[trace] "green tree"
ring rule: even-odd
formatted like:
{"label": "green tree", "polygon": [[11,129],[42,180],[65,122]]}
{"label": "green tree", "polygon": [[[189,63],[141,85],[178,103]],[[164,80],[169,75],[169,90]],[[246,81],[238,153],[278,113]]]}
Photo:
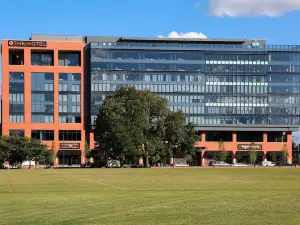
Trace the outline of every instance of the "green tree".
{"label": "green tree", "polygon": [[236,155],[236,159],[238,163],[241,163],[243,158],[241,153],[239,152],[237,152]]}
{"label": "green tree", "polygon": [[213,152],[213,156],[212,157],[214,161],[220,160],[219,159],[219,154],[217,152]]}
{"label": "green tree", "polygon": [[9,160],[11,152],[10,151],[8,146],[7,137],[5,136],[0,136],[0,168],[1,168],[4,162]]}
{"label": "green tree", "polygon": [[218,153],[220,161],[227,161],[228,155],[228,153],[225,148],[223,141],[220,141],[219,144],[219,153]]}
{"label": "green tree", "polygon": [[229,155],[228,152],[229,151],[223,150],[219,152],[219,157],[220,161],[227,161],[228,155]]}
{"label": "green tree", "polygon": [[281,154],[282,162],[286,163],[289,156],[288,149],[287,150],[287,146],[288,145],[284,144],[281,150]]}
{"label": "green tree", "polygon": [[149,159],[157,159],[157,154],[160,158],[164,158],[168,156],[172,157],[175,149],[182,143],[184,135],[185,115],[181,112],[174,113],[169,110],[167,99],[154,94],[147,90],[139,91],[132,87],[122,87],[113,95],[109,96],[104,100],[96,120],[95,137],[96,141],[101,144],[101,150],[111,157],[116,157],[123,158],[127,155],[134,155],[143,157],[147,168],[149,165]]}
{"label": "green tree", "polygon": [[171,157],[170,158],[174,156],[175,152],[182,151],[184,146],[179,146],[182,144],[185,137],[185,127],[186,119],[184,114],[181,110],[177,112],[172,112],[170,111],[166,117],[164,124],[164,131],[163,144],[162,148],[160,152],[160,156],[162,159],[166,159],[167,157]]}
{"label": "green tree", "polygon": [[196,153],[197,149],[195,146],[195,144],[197,140],[197,135],[195,129],[195,125],[191,123],[187,123],[189,124],[184,125],[184,132],[182,141],[180,145],[181,152],[182,151],[185,155],[189,155],[194,156]]}
{"label": "green tree", "polygon": [[87,141],[85,141],[84,152],[85,158],[85,162],[86,166],[88,162],[88,159],[90,156],[91,151],[89,145]]}
{"label": "green tree", "polygon": [[40,162],[46,161],[46,159],[48,156],[48,147],[39,140],[35,139],[27,138],[26,136],[25,140],[25,144],[26,158],[29,162],[29,169],[31,166],[31,161]]}
{"label": "green tree", "polygon": [[7,146],[9,150],[10,154],[9,161],[10,163],[14,163],[16,162],[20,163],[26,160],[30,154],[28,151],[29,151],[29,148],[27,146],[28,142],[28,138],[23,136],[18,136],[14,135],[16,136],[7,136],[6,138]]}
{"label": "green tree", "polygon": [[26,160],[30,161],[43,161],[45,156],[45,152],[48,151],[46,145],[42,144],[40,140],[32,139],[27,137],[14,135],[16,136],[1,136],[0,139],[0,162],[7,161],[11,163],[19,162],[20,163]]}
{"label": "green tree", "polygon": [[271,155],[271,161],[273,162],[277,162],[277,156],[276,152],[272,152]]}
{"label": "green tree", "polygon": [[186,163],[190,165],[191,164],[193,160],[193,156],[189,154],[188,153],[185,157],[185,161],[188,162]]}

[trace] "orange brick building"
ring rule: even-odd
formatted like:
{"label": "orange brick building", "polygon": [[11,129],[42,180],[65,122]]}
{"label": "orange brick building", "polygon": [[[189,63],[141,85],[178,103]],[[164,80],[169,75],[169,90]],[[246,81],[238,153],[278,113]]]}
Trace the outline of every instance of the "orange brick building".
{"label": "orange brick building", "polygon": [[[84,117],[84,51],[85,43],[77,39],[69,41],[22,41],[6,40],[2,41],[2,135],[20,134],[39,139],[49,146],[49,149],[53,148],[57,156],[54,163],[57,165],[62,164],[76,163],[77,164],[84,163],[83,151],[85,140]],[[72,86],[72,80],[76,79],[76,86]],[[74,101],[73,105],[67,104]]]}

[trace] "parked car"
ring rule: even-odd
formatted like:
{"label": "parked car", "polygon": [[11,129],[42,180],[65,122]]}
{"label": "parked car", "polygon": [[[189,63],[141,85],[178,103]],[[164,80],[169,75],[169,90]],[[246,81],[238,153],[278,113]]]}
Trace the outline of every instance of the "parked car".
{"label": "parked car", "polygon": [[237,167],[248,167],[249,165],[248,164],[240,163],[235,163],[230,166]]}
{"label": "parked car", "polygon": [[213,163],[212,161],[212,166],[217,167],[227,167],[231,165],[227,163],[222,161],[214,161]]}
{"label": "parked car", "polygon": [[278,162],[277,161],[276,166],[282,167],[281,166],[283,167],[292,166],[292,164],[290,164],[283,162]]}
{"label": "parked car", "polygon": [[263,161],[261,164],[261,165],[266,167],[267,166],[275,166],[276,164],[276,163],[269,161]]}

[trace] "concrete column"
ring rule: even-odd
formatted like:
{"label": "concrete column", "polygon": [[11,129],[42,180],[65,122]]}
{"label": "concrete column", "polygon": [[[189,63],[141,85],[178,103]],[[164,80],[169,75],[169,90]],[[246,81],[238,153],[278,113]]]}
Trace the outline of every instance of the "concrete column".
{"label": "concrete column", "polygon": [[171,166],[174,162],[174,158],[170,158],[170,164]]}
{"label": "concrete column", "polygon": [[236,158],[233,158],[232,163],[235,164],[236,162]]}
{"label": "concrete column", "polygon": [[85,160],[86,161],[84,154],[82,154],[81,157],[81,163],[82,165],[86,164]]}
{"label": "concrete column", "polygon": [[233,164],[237,163],[236,156],[236,151],[233,151],[233,155],[232,162]]}
{"label": "concrete column", "polygon": [[287,143],[286,143],[288,151],[288,160],[287,160],[289,164],[292,164],[292,132],[288,132],[287,137]]}
{"label": "concrete column", "polygon": [[201,135],[201,140],[202,142],[206,142],[206,132],[202,132]]}
{"label": "concrete column", "polygon": [[[59,164],[59,160],[57,156],[55,156],[54,161],[54,166],[58,166]],[[56,150],[55,155],[57,152]]]}
{"label": "concrete column", "polygon": [[233,132],[232,135],[232,139],[233,143],[236,143],[237,141],[237,132]]}
{"label": "concrete column", "polygon": [[201,154],[201,165],[202,167],[206,167],[207,166],[206,163],[205,155],[205,151],[202,151]]}
{"label": "concrete column", "polygon": [[264,151],[263,161],[267,161],[267,153],[268,152]]}

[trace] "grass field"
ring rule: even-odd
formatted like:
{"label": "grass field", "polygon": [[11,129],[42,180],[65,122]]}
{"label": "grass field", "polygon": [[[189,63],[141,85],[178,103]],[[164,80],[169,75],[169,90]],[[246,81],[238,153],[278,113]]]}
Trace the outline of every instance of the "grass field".
{"label": "grass field", "polygon": [[124,225],[143,224],[150,225],[167,224],[234,224],[238,225],[251,224],[268,224],[277,225],[290,224],[295,225],[300,224],[300,169],[290,168],[260,168],[200,169],[156,169],[80,169],[0,170],[0,223],[5,225],[16,224],[112,224]]}

